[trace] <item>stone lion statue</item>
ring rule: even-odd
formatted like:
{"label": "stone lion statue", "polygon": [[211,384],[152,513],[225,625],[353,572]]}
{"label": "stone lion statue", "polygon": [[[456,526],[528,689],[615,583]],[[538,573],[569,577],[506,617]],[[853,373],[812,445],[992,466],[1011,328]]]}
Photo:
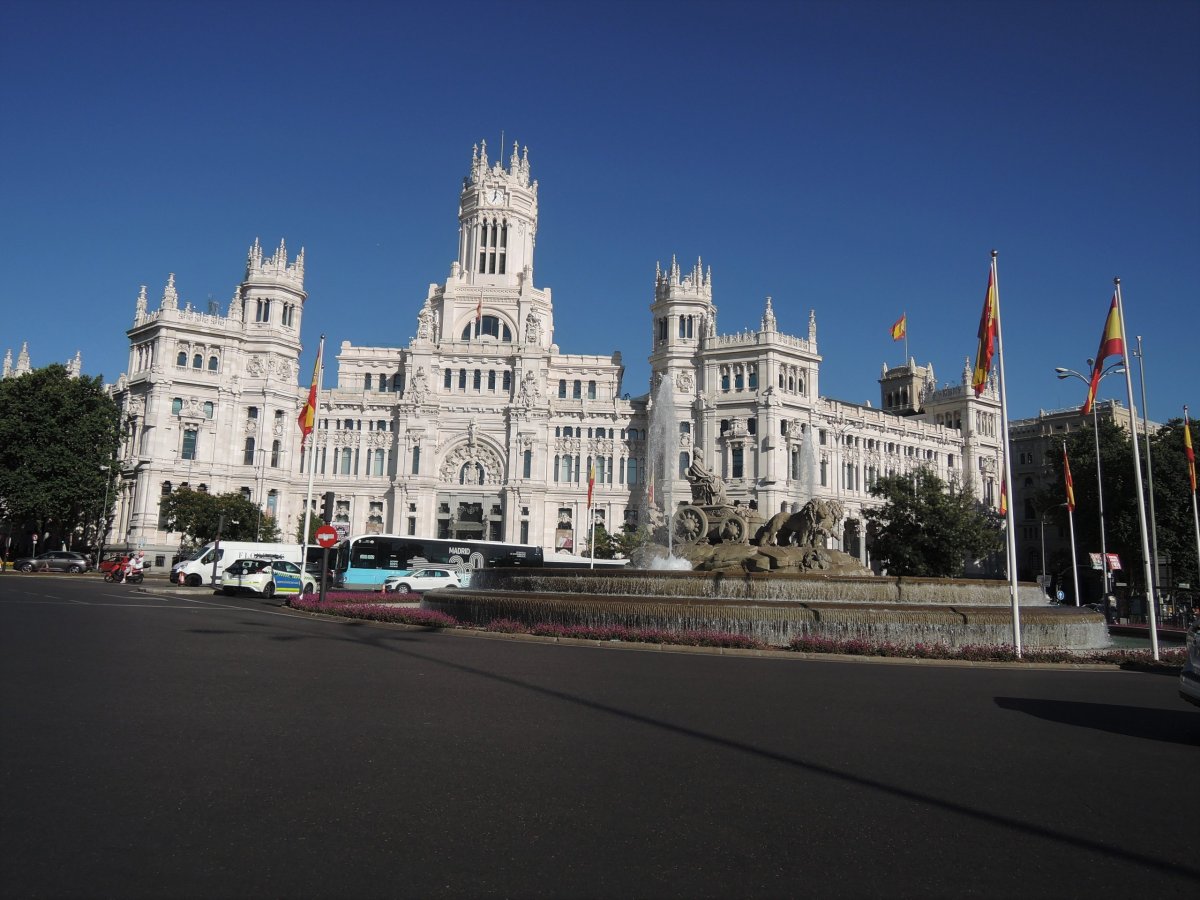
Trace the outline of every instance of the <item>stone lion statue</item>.
{"label": "stone lion statue", "polygon": [[822,546],[825,539],[836,534],[844,515],[844,509],[841,503],[835,500],[813,499],[796,512],[782,511],[771,518],[760,532],[756,542],[758,546],[778,545],[783,546],[794,545],[804,547]]}

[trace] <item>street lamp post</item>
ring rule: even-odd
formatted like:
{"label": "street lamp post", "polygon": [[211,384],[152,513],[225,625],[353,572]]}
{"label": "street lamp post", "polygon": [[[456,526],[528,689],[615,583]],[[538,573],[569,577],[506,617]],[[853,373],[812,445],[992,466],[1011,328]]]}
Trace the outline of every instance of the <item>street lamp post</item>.
{"label": "street lamp post", "polygon": [[[1106,537],[1103,502],[1102,473],[1098,424],[1098,413],[1097,404],[1093,401],[1092,408],[1097,474],[1098,496],[1102,565],[1104,588],[1103,593],[1106,598],[1110,592],[1110,569],[1106,546]],[[1056,366],[1055,372],[1059,381],[1068,377],[1074,377],[1089,385],[1091,380],[1075,370]],[[1125,372],[1123,362],[1117,362],[1103,370],[1098,381],[1110,374]],[[1094,359],[1087,359],[1089,367],[1094,366]]]}
{"label": "street lamp post", "polygon": [[97,543],[96,566],[98,571],[102,561],[103,551],[108,529],[108,501],[111,485],[111,469],[109,465],[101,465],[99,469],[105,473],[106,489],[104,503],[102,507],[98,525],[99,534]]}

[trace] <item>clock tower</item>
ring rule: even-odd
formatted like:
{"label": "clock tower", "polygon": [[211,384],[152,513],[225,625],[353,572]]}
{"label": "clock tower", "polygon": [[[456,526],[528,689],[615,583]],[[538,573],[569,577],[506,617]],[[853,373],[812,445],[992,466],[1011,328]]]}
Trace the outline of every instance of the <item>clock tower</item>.
{"label": "clock tower", "polygon": [[468,275],[471,282],[479,286],[518,286],[523,276],[531,279],[538,213],[537,181],[531,182],[527,148],[519,154],[515,141],[507,169],[499,159],[489,164],[486,141],[474,148],[470,173],[464,180],[459,209],[460,226],[458,264],[460,271]]}

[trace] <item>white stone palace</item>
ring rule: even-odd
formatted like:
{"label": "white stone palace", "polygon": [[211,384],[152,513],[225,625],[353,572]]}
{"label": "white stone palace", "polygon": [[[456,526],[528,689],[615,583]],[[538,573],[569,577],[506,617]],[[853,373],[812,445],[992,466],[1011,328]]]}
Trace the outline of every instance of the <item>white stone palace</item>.
{"label": "white stone palace", "polygon": [[[779,333],[769,297],[757,329],[720,334],[711,275],[699,262],[687,273],[674,261],[655,275],[648,325],[652,384],[633,398],[624,390],[622,356],[564,354],[555,342],[552,291],[533,282],[539,194],[526,151],[490,162],[483,143],[475,149],[460,195],[457,257],[415,310],[415,332],[406,347],[372,347],[327,343],[326,385],[319,398],[318,429],[309,440],[316,464],[314,498],[334,493],[334,520],[352,531],[503,540],[579,552],[584,542],[588,473],[595,464],[595,515],[610,531],[640,519],[652,476],[658,501],[669,506],[691,497],[685,472],[696,461],[725,478],[730,501],[757,508],[764,517],[814,497],[838,499],[847,512],[842,548],[868,562],[862,522],[875,478],[925,466],[997,503],[1001,448],[999,403],[994,383],[976,399],[967,370],[958,384],[938,387],[930,364],[883,368],[880,408],[820,397],[816,315],[810,312],[807,335]],[[312,370],[299,371],[304,305],[304,250],[291,259],[283,243],[268,257],[256,239],[226,312],[182,305],[171,274],[156,309],[150,310],[145,286],[136,300],[128,369],[113,389],[125,417],[120,498],[107,542],[141,547],[165,560],[179,550],[181,535],[165,531],[158,502],[177,488],[241,493],[276,519],[287,541],[298,534],[307,486],[308,450],[301,454],[298,422]]]}

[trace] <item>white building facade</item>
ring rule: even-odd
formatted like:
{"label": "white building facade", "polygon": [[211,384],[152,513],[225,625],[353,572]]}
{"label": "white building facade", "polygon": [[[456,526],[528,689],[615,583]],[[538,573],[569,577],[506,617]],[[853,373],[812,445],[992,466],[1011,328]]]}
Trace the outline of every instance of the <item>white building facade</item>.
{"label": "white building facade", "polygon": [[256,240],[227,311],[182,307],[172,274],[153,312],[143,286],[135,306],[128,371],[113,388],[124,413],[121,492],[108,542],[136,546],[165,559],[179,550],[181,535],[167,532],[159,514],[160,498],[183,486],[218,493],[238,491],[276,519],[286,540],[299,534],[310,462],[315,465],[313,497],[334,494],[333,519],[355,534],[368,532],[485,539],[542,545],[547,551],[583,549],[589,471],[595,470],[594,514],[611,531],[643,519],[651,478],[658,502],[669,507],[690,497],[685,471],[696,460],[726,479],[729,500],[757,508],[764,517],[817,496],[840,500],[848,513],[842,548],[868,560],[862,520],[875,478],[928,466],[946,480],[969,484],[986,502],[998,503],[1001,442],[995,384],[976,398],[968,382],[937,388],[931,366],[906,365],[883,371],[880,409],[822,398],[815,312],[803,337],[779,333],[769,297],[756,330],[719,334],[711,275],[699,262],[686,274],[675,261],[656,274],[650,306],[652,393],[629,399],[620,351],[607,356],[562,353],[555,342],[552,290],[534,285],[539,183],[531,179],[527,151],[489,162],[485,143],[475,149],[460,195],[457,255],[444,282],[433,283],[415,313],[415,335],[405,347],[332,346],[314,431],[302,454],[297,416],[306,398],[309,372],[299,372],[304,305],[304,251],[290,259],[283,243],[269,258]]}

